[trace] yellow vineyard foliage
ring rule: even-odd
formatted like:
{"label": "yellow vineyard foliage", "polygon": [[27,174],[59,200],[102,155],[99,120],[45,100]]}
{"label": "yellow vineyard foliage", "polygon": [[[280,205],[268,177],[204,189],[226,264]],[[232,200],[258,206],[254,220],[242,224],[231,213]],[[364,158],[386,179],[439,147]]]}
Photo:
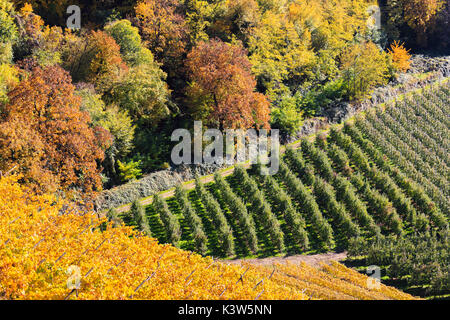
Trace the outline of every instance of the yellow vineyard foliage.
{"label": "yellow vineyard foliage", "polygon": [[324,266],[320,270],[310,266],[279,265],[275,267],[259,267],[248,265],[229,265],[166,245],[160,245],[156,241],[122,225],[115,228],[93,214],[82,215],[63,206],[48,195],[33,195],[17,183],[18,177],[2,177],[0,183],[0,299],[291,299],[412,299],[413,297],[394,289],[383,286],[377,290],[369,290],[366,284],[367,278],[340,265]]}

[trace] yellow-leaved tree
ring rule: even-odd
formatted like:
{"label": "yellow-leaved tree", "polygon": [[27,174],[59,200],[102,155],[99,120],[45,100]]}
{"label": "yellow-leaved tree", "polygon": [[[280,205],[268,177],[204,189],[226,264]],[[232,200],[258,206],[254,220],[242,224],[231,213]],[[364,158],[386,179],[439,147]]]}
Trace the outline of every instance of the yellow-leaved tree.
{"label": "yellow-leaved tree", "polygon": [[365,98],[375,86],[386,84],[388,77],[388,55],[372,42],[365,42],[347,47],[341,54],[341,67],[343,74],[343,78],[346,86],[347,96],[349,100],[357,99],[357,100]]}

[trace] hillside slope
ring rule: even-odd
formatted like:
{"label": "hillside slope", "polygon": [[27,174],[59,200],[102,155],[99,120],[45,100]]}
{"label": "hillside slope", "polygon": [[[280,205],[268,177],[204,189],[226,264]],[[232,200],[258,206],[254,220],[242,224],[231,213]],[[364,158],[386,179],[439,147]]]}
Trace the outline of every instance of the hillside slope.
{"label": "hillside slope", "polygon": [[397,290],[383,285],[378,289],[368,289],[367,278],[336,263],[330,266],[323,266],[322,270],[304,264],[300,266],[280,265],[274,268],[267,268],[248,265],[238,266],[227,266],[211,259],[177,249],[169,245],[160,245],[152,239],[137,233],[124,226],[117,227],[105,226],[103,221],[90,214],[82,215],[66,210],[62,215],[61,206],[50,196],[33,196],[17,183],[17,177],[2,177],[0,181],[0,260],[0,299],[300,299],[413,299],[413,297]]}
{"label": "hillside slope", "polygon": [[[282,159],[279,173],[273,177],[263,177],[256,171],[240,167],[215,176],[200,177],[196,182],[183,186],[190,206],[186,210],[184,195],[171,190],[161,195],[168,207],[152,204],[152,198],[144,200],[152,234],[162,242],[170,242],[184,249],[219,257],[245,257],[254,256],[263,257],[284,254],[313,253],[348,249],[349,239],[359,237],[373,239],[381,235],[386,236],[395,235],[401,237],[412,233],[447,229],[449,213],[448,117],[449,85],[445,84],[417,93],[403,101],[380,106],[357,116],[340,128],[332,128],[329,135],[322,134],[313,139],[303,139],[297,149],[289,148]],[[169,226],[163,216],[169,216],[178,221],[181,227],[181,238],[169,240],[168,233],[173,226]],[[236,248],[233,253],[226,239],[231,232]],[[135,225],[132,215],[126,213],[121,216],[130,225]],[[199,238],[195,232],[207,235]],[[195,222],[189,217],[198,216]]]}

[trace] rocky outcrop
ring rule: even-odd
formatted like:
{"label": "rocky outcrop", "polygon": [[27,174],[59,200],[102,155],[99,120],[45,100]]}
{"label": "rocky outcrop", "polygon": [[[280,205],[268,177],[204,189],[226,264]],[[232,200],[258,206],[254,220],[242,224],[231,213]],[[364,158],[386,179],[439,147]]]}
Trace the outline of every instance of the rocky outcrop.
{"label": "rocky outcrop", "polygon": [[417,74],[424,73],[435,72],[439,73],[442,77],[450,77],[450,56],[439,57],[435,57],[427,55],[414,55],[412,58],[412,62],[411,67],[407,74]]}

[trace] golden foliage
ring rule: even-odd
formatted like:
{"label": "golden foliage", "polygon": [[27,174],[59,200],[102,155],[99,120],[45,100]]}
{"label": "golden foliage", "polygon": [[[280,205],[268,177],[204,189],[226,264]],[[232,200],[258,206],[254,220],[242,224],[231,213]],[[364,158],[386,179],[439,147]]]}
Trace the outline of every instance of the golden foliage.
{"label": "golden foliage", "polygon": [[[304,85],[316,78],[326,77],[329,75],[320,75],[314,67],[321,63],[327,68],[333,68],[334,61],[340,51],[354,41],[356,37],[364,34],[367,30],[367,1],[339,0],[334,1],[324,0],[306,0],[304,1],[289,1],[289,4],[279,1],[275,2],[275,6],[262,14],[259,22],[250,35],[249,40],[249,56],[253,66],[253,71],[261,83],[267,90],[268,95],[272,98],[286,90],[286,86],[292,88],[300,84]],[[331,57],[330,64],[320,59],[325,56]]]}
{"label": "golden foliage", "polygon": [[425,32],[429,26],[430,23],[435,19],[437,14],[444,6],[444,1],[440,0],[401,0],[404,9],[405,19],[409,26],[415,30],[421,32]]}
{"label": "golden foliage", "polygon": [[[123,225],[113,228],[111,223],[105,226],[106,221],[92,214],[72,214],[52,197],[47,195],[34,196],[17,183],[18,177],[1,177],[0,182],[0,277],[0,299],[213,299],[306,299],[313,298],[336,299],[410,299],[414,297],[384,286],[378,292],[364,287],[365,276],[357,274],[338,264],[322,271],[306,265],[298,267],[291,265],[281,265],[274,269],[265,267],[226,265],[198,255],[180,250],[169,245],[160,245],[155,241]],[[79,275],[79,287],[76,280]]]}
{"label": "golden foliage", "polygon": [[377,45],[372,42],[364,42],[366,43],[357,44],[350,46],[343,51],[341,55],[341,68],[344,74],[344,79],[347,86],[348,99],[362,99],[366,97],[375,86],[386,84],[388,77],[388,58],[386,53],[381,50]]}
{"label": "golden foliage", "polygon": [[15,67],[8,64],[0,64],[0,104],[8,101],[7,93],[11,90],[17,85],[19,81],[18,76],[18,72],[16,68]]}
{"label": "golden foliage", "polygon": [[411,61],[411,57],[410,50],[407,50],[404,46],[404,45],[396,41],[394,41],[391,45],[389,50],[388,51],[392,59],[392,61],[396,69],[401,72],[405,72],[410,69]]}
{"label": "golden foliage", "polygon": [[188,31],[183,16],[177,13],[179,2],[172,0],[143,0],[138,2],[135,8],[137,26],[138,26],[143,39],[154,55],[156,60],[164,65],[169,70],[169,76],[174,76],[170,73],[178,73],[182,63],[182,58],[186,51],[186,44],[188,37]]}

